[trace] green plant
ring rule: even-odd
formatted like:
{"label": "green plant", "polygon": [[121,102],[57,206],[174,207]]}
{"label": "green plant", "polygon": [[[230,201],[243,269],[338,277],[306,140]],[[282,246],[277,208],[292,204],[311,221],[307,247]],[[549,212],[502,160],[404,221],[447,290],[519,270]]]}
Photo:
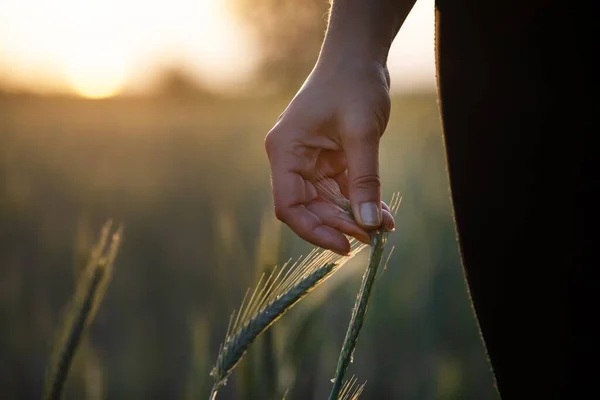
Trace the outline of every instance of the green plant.
{"label": "green plant", "polygon": [[210,398],[216,398],[217,392],[226,382],[227,378],[242,358],[256,338],[306,295],[329,277],[351,258],[363,249],[366,245],[352,240],[352,250],[349,256],[341,256],[330,251],[314,250],[303,259],[301,258],[294,263],[288,262],[278,269],[274,269],[268,277],[262,276],[248,300],[249,290],[246,294],[238,311],[234,311],[231,316],[225,339],[219,350],[217,361],[211,373],[214,383]]}
{"label": "green plant", "polygon": [[112,224],[109,220],[102,229],[98,243],[91,253],[88,263],[82,272],[77,284],[75,294],[71,305],[67,310],[61,333],[60,339],[54,344],[55,348],[49,364],[44,390],[44,399],[49,400],[57,400],[61,398],[75,354],[83,337],[95,316],[113,272],[113,266],[122,237],[122,226],[113,234],[109,244],[110,231]]}
{"label": "green plant", "polygon": [[[216,363],[211,373],[214,383],[209,399],[214,400],[220,388],[225,385],[228,377],[258,336],[270,327],[286,312],[311,291],[333,274],[346,262],[366,246],[351,239],[352,250],[349,256],[344,257],[329,251],[315,249],[308,256],[293,263],[287,262],[279,270],[275,268],[266,279],[263,275],[248,300],[249,290],[245,295],[239,310],[232,313],[224,341],[219,350]],[[362,385],[355,393],[342,383],[347,368],[355,348],[357,339],[363,324],[374,280],[385,249],[388,232],[383,228],[371,234],[371,250],[368,266],[363,278],[346,336],[340,355],[331,393],[329,399],[356,399],[362,391]],[[323,199],[338,206],[351,215],[349,202],[341,193],[337,184],[328,179],[320,178],[316,185]],[[397,194],[392,197],[390,211],[396,213],[401,199]]]}
{"label": "green plant", "polygon": [[[342,390],[342,381],[345,374],[346,370],[352,359],[358,337],[364,321],[372,288],[385,248],[388,232],[381,230],[371,233],[371,248],[368,265],[363,277],[351,318],[338,361],[332,389],[330,393],[329,400],[335,400],[339,398]],[[396,195],[392,201],[391,210],[395,211],[399,205],[399,199]]]}
{"label": "green plant", "polygon": [[[275,267],[268,273],[262,275],[252,293],[248,290],[239,309],[232,313],[225,337],[218,354],[216,363],[211,372],[214,381],[210,396],[211,400],[215,399],[220,388],[226,384],[227,379],[254,341],[285,313],[368,245],[350,239],[351,250],[348,256],[342,256],[327,250],[315,249],[305,257],[293,262],[289,261],[279,268]],[[45,400],[59,400],[62,394],[74,356],[83,337],[93,320],[111,277],[114,263],[122,238],[122,226],[113,234],[109,244],[110,231],[112,224],[109,220],[102,229],[98,243],[92,251],[89,260],[78,281],[74,298],[63,325],[61,339],[57,343],[49,365],[45,387]],[[364,388],[364,384],[358,385],[354,377],[342,383],[364,320],[373,283],[384,252],[388,232],[383,229],[371,233],[371,249],[368,266],[363,278],[346,336],[340,355],[330,399],[357,400]],[[339,206],[351,215],[348,202],[331,183],[320,183],[320,187],[325,199]],[[396,212],[400,202],[400,197],[393,196],[390,210]]]}

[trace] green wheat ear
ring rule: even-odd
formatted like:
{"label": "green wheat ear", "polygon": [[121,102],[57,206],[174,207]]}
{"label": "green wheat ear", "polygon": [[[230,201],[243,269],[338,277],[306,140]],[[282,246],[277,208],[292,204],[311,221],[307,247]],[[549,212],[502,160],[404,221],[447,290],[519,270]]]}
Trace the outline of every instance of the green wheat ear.
{"label": "green wheat ear", "polygon": [[214,399],[219,389],[226,384],[227,378],[242,358],[255,339],[294,305],[311,291],[328,278],[350,259],[367,246],[351,238],[351,253],[347,256],[342,256],[327,250],[314,250],[307,256],[292,263],[288,261],[280,268],[275,268],[272,273],[267,276],[263,275],[251,295],[247,292],[238,311],[234,311],[231,316],[225,339],[219,351],[216,363],[211,373],[215,382],[209,398]]}
{"label": "green wheat ear", "polygon": [[65,318],[59,339],[54,345],[54,349],[47,372],[44,390],[44,400],[57,400],[61,398],[62,394],[74,356],[83,336],[94,318],[112,275],[113,266],[122,237],[122,226],[113,234],[109,244],[110,229],[112,224],[109,220],[102,229],[98,243],[91,253],[90,258],[78,281],[74,297]]}
{"label": "green wheat ear", "polygon": [[[375,231],[371,234],[371,248],[368,265],[363,277],[351,318],[342,347],[339,357],[334,378],[332,379],[333,385],[329,396],[329,400],[335,400],[339,398],[342,387],[342,381],[346,371],[351,361],[360,331],[364,322],[370,296],[378,269],[382,259],[387,239],[389,232],[381,230]],[[390,209],[393,214],[397,213],[401,200],[399,195],[395,192],[390,203]]]}
{"label": "green wheat ear", "polygon": [[353,376],[344,383],[342,387],[339,395],[338,400],[358,400],[364,389],[366,382],[362,384],[358,384],[358,380]]}

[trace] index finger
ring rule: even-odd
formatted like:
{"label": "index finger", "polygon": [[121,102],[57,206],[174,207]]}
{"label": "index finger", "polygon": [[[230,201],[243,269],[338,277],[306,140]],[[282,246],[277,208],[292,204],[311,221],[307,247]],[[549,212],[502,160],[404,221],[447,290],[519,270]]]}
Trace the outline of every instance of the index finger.
{"label": "index finger", "polygon": [[272,186],[276,217],[290,227],[298,236],[314,245],[328,249],[343,255],[349,254],[350,246],[348,239],[341,233],[335,229],[326,225],[320,217],[308,209],[307,205],[318,197],[314,185],[305,179],[297,172],[291,171],[288,166],[275,164],[271,165],[272,171]]}

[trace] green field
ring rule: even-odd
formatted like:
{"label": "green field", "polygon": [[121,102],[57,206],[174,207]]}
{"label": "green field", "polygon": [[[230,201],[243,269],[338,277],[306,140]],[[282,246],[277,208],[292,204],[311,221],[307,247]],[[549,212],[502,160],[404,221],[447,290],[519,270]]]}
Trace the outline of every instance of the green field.
{"label": "green field", "polygon": [[[263,269],[308,252],[311,248],[275,221],[271,207],[268,166],[262,140],[289,99],[126,98],[97,101],[0,95],[0,399],[40,399],[49,350],[72,292],[78,269],[103,222],[109,217],[125,224],[125,233],[114,276],[97,318],[77,357],[68,385],[68,399],[206,399],[212,382],[209,374],[232,311],[239,305],[247,287],[253,286]],[[391,120],[381,146],[381,171],[385,199],[398,191],[403,199],[388,246],[396,246],[388,267],[376,281],[374,294],[349,373],[367,383],[363,399],[496,399],[492,378],[469,303],[454,232],[436,98],[432,94],[394,98]],[[351,262],[297,306],[254,345],[218,399],[262,399],[281,398],[289,388],[287,399],[323,399],[327,396],[365,262],[364,254]]]}

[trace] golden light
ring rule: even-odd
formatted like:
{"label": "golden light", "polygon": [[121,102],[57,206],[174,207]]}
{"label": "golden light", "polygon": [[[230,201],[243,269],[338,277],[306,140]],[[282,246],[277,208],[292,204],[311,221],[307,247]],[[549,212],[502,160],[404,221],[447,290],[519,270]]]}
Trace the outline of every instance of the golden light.
{"label": "golden light", "polygon": [[104,43],[85,43],[79,48],[73,48],[66,61],[65,66],[65,73],[69,86],[78,94],[83,97],[90,98],[104,98],[116,95],[122,90],[127,80],[126,56],[113,47]]}
{"label": "golden light", "polygon": [[256,54],[255,46],[239,25],[234,22],[225,8],[227,2],[220,0],[51,0],[0,0],[0,73],[18,86],[42,91],[46,87],[73,92],[81,96],[92,98],[111,97],[130,87],[151,87],[159,69],[177,64],[191,69],[192,74],[209,86],[221,86],[237,82],[251,71]]}
{"label": "golden light", "polygon": [[[252,72],[259,54],[256,44],[240,24],[235,22],[226,8],[228,1],[220,0],[0,0],[0,77],[5,82],[31,90],[73,92],[81,96],[96,98],[112,96],[131,88],[143,90],[153,86],[158,71],[163,67],[184,66],[204,85],[218,89],[236,87]],[[388,61],[394,90],[416,82],[434,87],[433,54],[433,0],[420,0],[412,11],[392,47]]]}

